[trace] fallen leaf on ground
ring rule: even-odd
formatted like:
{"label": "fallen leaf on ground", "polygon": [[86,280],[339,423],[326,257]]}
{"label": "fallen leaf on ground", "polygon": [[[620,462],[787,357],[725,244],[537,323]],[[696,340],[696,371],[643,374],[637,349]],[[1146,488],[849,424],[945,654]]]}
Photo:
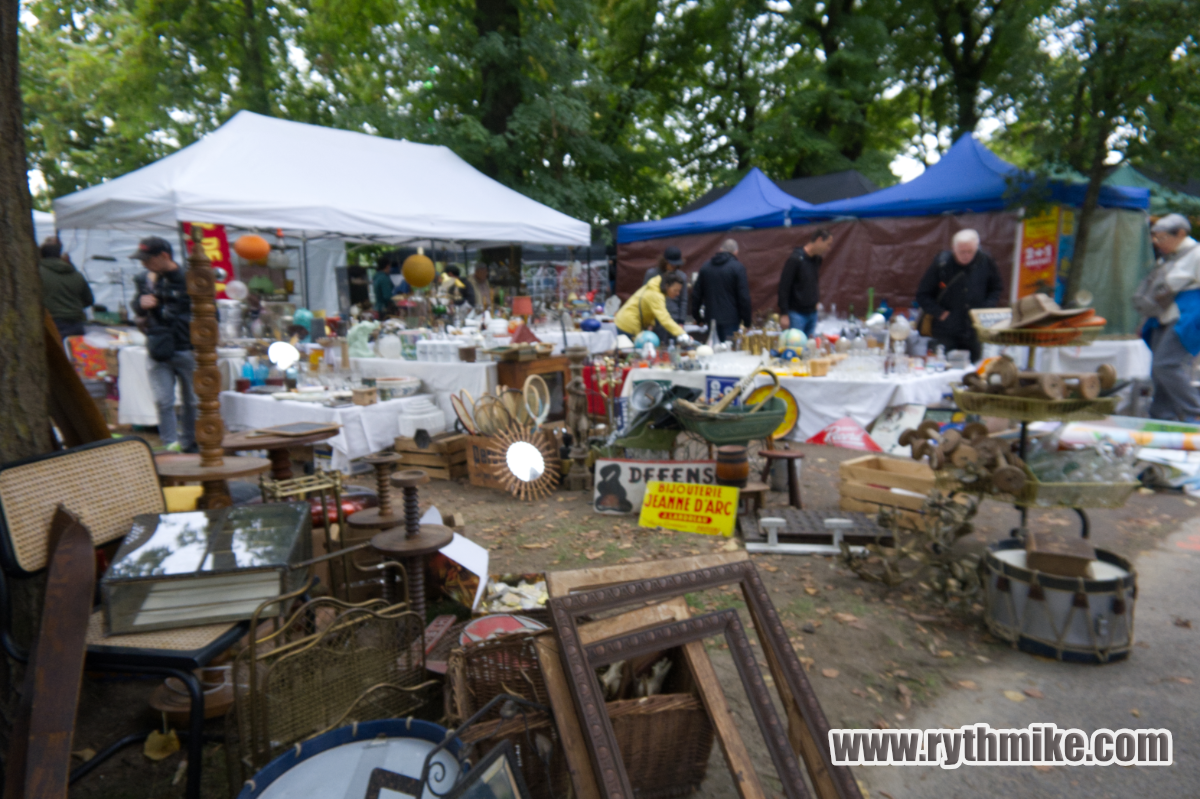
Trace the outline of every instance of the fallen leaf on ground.
{"label": "fallen leaf on ground", "polygon": [[1023,691],[1026,696],[1031,698],[1038,699],[1044,699],[1044,694],[1040,690],[1032,688],[1027,688]]}
{"label": "fallen leaf on ground", "polygon": [[869,696],[864,690],[857,688],[851,689],[851,693],[865,699]]}
{"label": "fallen leaf on ground", "polygon": [[553,544],[553,542],[542,542],[544,543],[525,544],[519,545],[524,549],[536,550],[550,548]]}
{"label": "fallen leaf on ground", "polygon": [[1003,692],[1005,697],[1014,702],[1023,702],[1026,698],[1022,692],[1014,690],[1006,690]]}
{"label": "fallen leaf on ground", "polygon": [[1193,683],[1193,679],[1186,677],[1172,677],[1170,679],[1176,682],[1189,685]]}
{"label": "fallen leaf on ground", "polygon": [[81,761],[86,762],[94,758],[97,754],[95,750],[90,748],[86,748],[78,751],[71,752],[71,755],[80,759]]}
{"label": "fallen leaf on ground", "polygon": [[858,617],[850,613],[839,612],[834,614],[834,619],[840,623],[847,624],[858,620]]}
{"label": "fallen leaf on ground", "polygon": [[897,685],[897,692],[900,697],[905,709],[909,709],[911,706],[912,691],[904,684]]}
{"label": "fallen leaf on ground", "polygon": [[905,715],[899,713],[895,713],[894,716],[898,721],[903,721],[907,718],[906,717]]}
{"label": "fallen leaf on ground", "polygon": [[779,571],[779,567],[764,564],[762,567],[766,571],[774,573]]}
{"label": "fallen leaf on ground", "polygon": [[736,540],[731,539],[731,540],[721,547],[720,546],[720,551],[727,552],[734,552],[739,550],[740,548]]}
{"label": "fallen leaf on ground", "polygon": [[831,611],[829,607],[816,608],[816,613],[819,615],[828,615]]}
{"label": "fallen leaf on ground", "polygon": [[625,550],[633,548],[634,544],[630,542],[619,544],[618,549]]}
{"label": "fallen leaf on ground", "polygon": [[834,668],[828,668],[822,670],[822,675],[827,678],[837,678],[839,675],[839,670]]}
{"label": "fallen leaf on ground", "polygon": [[588,560],[594,560],[603,556],[604,552],[597,550],[586,550],[584,554]]}
{"label": "fallen leaf on ground", "polygon": [[878,729],[890,729],[890,726],[886,720],[879,718],[872,724],[873,728]]}
{"label": "fallen leaf on ground", "polygon": [[865,623],[861,621],[856,621],[849,623],[848,627],[849,626],[856,629],[865,631],[869,629]]}
{"label": "fallen leaf on ground", "polygon": [[815,595],[819,592],[817,588],[805,586],[804,591],[811,596]]}
{"label": "fallen leaf on ground", "polygon": [[799,661],[803,667],[807,670],[811,670],[815,664],[815,659],[808,657],[799,657]]}
{"label": "fallen leaf on ground", "polygon": [[1174,617],[1174,625],[1178,627],[1190,629],[1192,628],[1192,623],[1190,619],[1185,619],[1178,617]]}
{"label": "fallen leaf on ground", "polygon": [[971,680],[960,680],[957,684],[958,686],[968,690],[979,690],[979,686],[975,681]]}
{"label": "fallen leaf on ground", "polygon": [[1051,766],[1034,765],[1033,767],[1036,771],[1043,772],[1047,772],[1051,771]]}
{"label": "fallen leaf on ground", "polygon": [[949,650],[941,650],[936,653],[937,658],[949,658],[954,657],[954,653]]}
{"label": "fallen leaf on ground", "polygon": [[174,729],[164,733],[157,731],[150,732],[145,742],[143,750],[145,757],[155,761],[160,761],[180,750],[180,741]]}
{"label": "fallen leaf on ground", "polygon": [[1135,708],[1130,711],[1131,715],[1135,717],[1136,718],[1140,718],[1140,711]]}

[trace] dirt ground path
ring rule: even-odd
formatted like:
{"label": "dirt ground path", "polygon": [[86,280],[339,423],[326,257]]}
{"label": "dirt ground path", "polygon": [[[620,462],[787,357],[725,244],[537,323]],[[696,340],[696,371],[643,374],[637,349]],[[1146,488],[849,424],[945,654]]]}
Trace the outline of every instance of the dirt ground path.
{"label": "dirt ground path", "polygon": [[[1156,589],[1143,580],[1144,599],[1139,601],[1138,636],[1151,648],[1139,647],[1128,665],[1094,668],[1046,664],[990,639],[978,618],[944,615],[917,583],[888,591],[863,581],[829,557],[754,556],[831,724],[839,727],[924,726],[927,719],[1002,721],[1002,715],[974,703],[1005,681],[1021,688],[1031,680],[1065,688],[1044,689],[1046,694],[1082,703],[1091,695],[1112,695],[1118,686],[1142,687],[1156,675],[1200,678],[1182,667],[1149,669],[1149,653],[1193,634],[1184,627],[1158,631],[1148,606]],[[637,528],[635,516],[613,517],[593,514],[588,496],[560,492],[541,502],[525,504],[494,491],[437,480],[422,489],[422,505],[465,514],[467,536],[491,550],[493,573],[530,572],[607,565],[712,552],[728,544],[710,537]],[[1092,513],[1094,543],[1131,559],[1154,549],[1196,514],[1198,504],[1179,495],[1134,495],[1124,509]],[[74,750],[99,749],[127,731],[158,723],[146,702],[154,683],[86,680]],[[128,749],[72,789],[72,797],[155,799],[182,796],[182,783],[174,783],[181,755],[151,764],[136,747]],[[837,463],[862,453],[817,446],[804,446],[803,490],[806,506],[816,510],[837,508]],[[920,784],[883,782],[896,776],[856,772],[872,796],[964,796],[979,793],[930,773]],[[743,733],[764,775],[774,774],[730,661],[718,647],[710,650],[736,712],[742,713]],[[1018,519],[1013,508],[988,502],[965,546],[981,547],[1008,534]],[[1081,782],[1078,795],[1067,778],[1034,772],[1038,778],[1021,790],[1049,786],[1055,795],[1095,796],[1098,784]],[[734,797],[716,748],[700,797]],[[205,775],[205,797],[225,796],[219,744],[209,744],[210,766]],[[738,596],[719,591],[688,598],[697,611],[742,606]],[[1078,529],[1073,513],[1051,511],[1034,514],[1035,523],[1068,532]],[[1155,689],[1189,703],[1193,686],[1175,682]],[[1194,604],[1195,588],[1184,585],[1177,591],[1181,602]],[[1187,782],[1196,790],[1161,795],[1200,795],[1194,771]],[[786,494],[772,494],[768,506],[786,504]],[[925,793],[933,783],[949,785],[946,793]],[[1024,712],[1040,707],[1032,700],[1017,706]],[[979,774],[964,773],[951,779],[981,780]],[[221,733],[220,720],[209,723],[214,733]],[[963,681],[974,683],[980,690],[962,688]],[[1187,617],[1184,606],[1169,611]]]}

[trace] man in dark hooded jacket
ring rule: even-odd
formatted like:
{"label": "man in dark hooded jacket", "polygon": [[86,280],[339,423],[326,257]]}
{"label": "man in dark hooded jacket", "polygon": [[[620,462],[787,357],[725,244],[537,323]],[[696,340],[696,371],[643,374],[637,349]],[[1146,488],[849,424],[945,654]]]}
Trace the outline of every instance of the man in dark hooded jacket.
{"label": "man in dark hooded jacket", "polygon": [[719,341],[728,341],[741,325],[751,326],[751,303],[746,270],[736,257],[738,243],[731,238],[722,243],[720,251],[702,266],[691,293],[690,310],[692,316],[706,325],[715,322]]}
{"label": "man in dark hooded jacket", "polygon": [[84,335],[86,318],[85,309],[94,303],[93,295],[87,280],[71,263],[62,257],[62,247],[58,237],[48,237],[41,246],[40,274],[43,290],[43,303],[53,320],[61,337]]}

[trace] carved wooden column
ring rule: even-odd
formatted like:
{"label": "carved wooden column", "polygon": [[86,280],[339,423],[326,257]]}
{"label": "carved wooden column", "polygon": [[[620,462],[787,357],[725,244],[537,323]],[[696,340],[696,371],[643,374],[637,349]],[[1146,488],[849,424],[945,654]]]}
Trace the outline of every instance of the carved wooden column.
{"label": "carved wooden column", "polygon": [[270,460],[251,457],[225,457],[223,448],[224,428],[220,413],[221,376],[217,364],[218,327],[215,300],[215,279],[211,262],[204,251],[198,226],[192,226],[192,252],[187,258],[186,284],[191,303],[190,337],[196,361],[193,379],[198,411],[195,427],[195,439],[201,453],[197,456],[178,456],[165,459],[156,465],[161,479],[170,483],[201,482],[205,491],[199,502],[201,508],[211,509],[230,506],[232,502],[226,480],[259,474],[270,468]]}

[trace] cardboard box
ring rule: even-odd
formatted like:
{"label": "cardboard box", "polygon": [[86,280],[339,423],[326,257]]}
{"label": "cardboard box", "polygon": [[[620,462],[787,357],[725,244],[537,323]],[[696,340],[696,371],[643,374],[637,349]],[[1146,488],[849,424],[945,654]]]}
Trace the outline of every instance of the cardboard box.
{"label": "cardboard box", "polygon": [[1084,538],[1066,538],[1054,536],[1044,533],[1036,533],[1031,530],[1027,533],[1026,544],[1026,568],[1055,575],[1071,577],[1089,577],[1090,565],[1096,557],[1094,547]]}
{"label": "cardboard box", "polygon": [[469,480],[472,485],[500,490],[504,490],[504,484],[491,474],[491,465],[503,463],[504,455],[499,449],[499,443],[491,437],[469,436],[467,440],[467,467]]}

